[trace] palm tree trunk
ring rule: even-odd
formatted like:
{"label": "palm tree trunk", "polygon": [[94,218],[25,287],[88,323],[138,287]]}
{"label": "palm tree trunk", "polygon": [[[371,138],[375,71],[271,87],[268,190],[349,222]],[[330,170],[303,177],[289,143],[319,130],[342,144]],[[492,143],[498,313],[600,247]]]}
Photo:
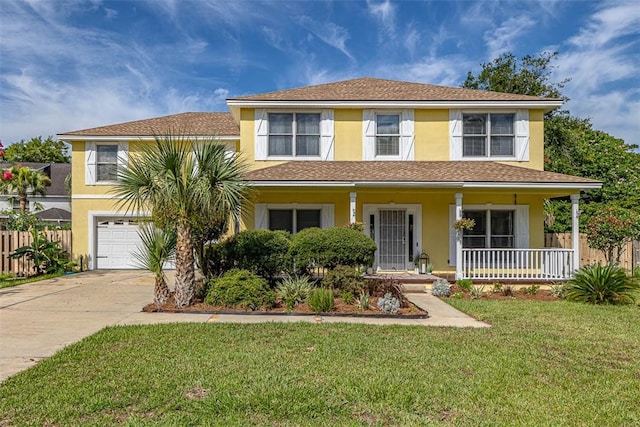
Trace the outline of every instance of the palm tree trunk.
{"label": "palm tree trunk", "polygon": [[20,196],[19,199],[20,210],[22,214],[26,213],[27,203],[27,198],[24,196]]}
{"label": "palm tree trunk", "polygon": [[155,305],[159,307],[163,305],[167,302],[170,292],[165,280],[163,272],[155,276],[154,299]]}
{"label": "palm tree trunk", "polygon": [[191,303],[195,293],[195,276],[194,261],[193,244],[191,234],[191,226],[185,221],[179,221],[177,228],[176,266],[175,291],[175,301],[177,307],[183,307],[187,306]]}

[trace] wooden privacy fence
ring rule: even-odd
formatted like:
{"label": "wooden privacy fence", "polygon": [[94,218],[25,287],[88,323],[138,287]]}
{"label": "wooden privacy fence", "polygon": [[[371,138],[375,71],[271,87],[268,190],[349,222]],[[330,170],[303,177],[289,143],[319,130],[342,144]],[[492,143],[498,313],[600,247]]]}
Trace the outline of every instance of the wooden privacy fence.
{"label": "wooden privacy fence", "polygon": [[[31,244],[33,240],[31,232],[23,232],[2,230],[0,233],[0,269],[1,273],[5,274],[9,273],[17,275],[30,275],[34,274],[33,263],[23,259],[10,259],[9,255],[17,249],[17,248]],[[61,248],[71,253],[71,230],[45,230],[44,233],[49,241],[59,241]]]}
{"label": "wooden privacy fence", "polygon": [[[588,244],[586,234],[580,234],[580,267],[597,263],[607,263],[604,254],[599,250],[591,248]],[[638,242],[630,242],[626,245],[620,261],[620,266],[624,268],[628,271],[632,271],[633,267],[640,265],[640,252]],[[554,248],[563,248],[568,249],[572,248],[572,238],[571,233],[545,233],[545,247]]]}

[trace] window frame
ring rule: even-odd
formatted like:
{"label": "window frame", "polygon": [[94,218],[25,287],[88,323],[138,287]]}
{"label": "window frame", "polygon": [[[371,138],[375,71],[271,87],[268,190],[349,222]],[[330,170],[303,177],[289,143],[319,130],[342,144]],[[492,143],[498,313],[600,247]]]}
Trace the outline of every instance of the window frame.
{"label": "window frame", "polygon": [[[401,112],[393,111],[376,111],[374,114],[375,132],[373,136],[374,138],[374,158],[379,159],[399,159],[401,156],[402,134],[402,124],[403,118]],[[378,116],[397,116],[398,120],[398,134],[382,134],[378,133],[378,122],[379,124]],[[396,142],[397,146],[397,154],[378,154],[378,138],[384,138],[387,137],[397,138]]]}
{"label": "window frame", "polygon": [[[484,235],[473,235],[467,234],[471,231],[463,230],[463,248],[468,249],[514,249],[517,247],[516,242],[517,235],[516,224],[516,209],[506,208],[497,208],[491,207],[489,208],[468,208],[463,210],[463,217],[468,217],[468,212],[481,212],[484,214],[485,226],[485,231]],[[511,234],[505,235],[493,234],[492,217],[492,212],[509,212],[511,215]],[[484,246],[482,247],[469,246],[465,245],[466,238],[478,238],[483,236],[484,240]],[[496,247],[492,245],[493,238],[509,238],[511,242],[511,246],[505,247]]]}
{"label": "window frame", "polygon": [[[120,154],[120,145],[115,142],[108,142],[102,143],[95,143],[95,165],[94,163],[95,171],[94,169],[95,177],[95,184],[110,184],[118,182],[117,175],[117,171],[119,164],[118,158]],[[116,178],[112,180],[110,179],[99,179],[98,172],[100,165],[111,165],[114,163],[99,162],[99,147],[103,147],[105,146],[115,146],[116,150],[115,165],[116,174]]]}
{"label": "window frame", "polygon": [[127,166],[129,159],[129,141],[113,139],[107,139],[103,140],[89,140],[85,141],[85,162],[84,166],[85,170],[85,186],[108,186],[118,182],[117,177],[116,180],[105,180],[97,181],[97,175],[98,163],[97,161],[98,147],[106,145],[113,146],[117,146],[116,164],[118,168]]}
{"label": "window frame", "polygon": [[[270,110],[266,110],[267,115],[266,120],[267,125],[266,142],[266,158],[270,160],[290,160],[294,159],[299,160],[317,160],[321,159],[322,151],[322,115],[321,111],[314,110],[308,111],[271,110]],[[271,125],[270,116],[273,114],[293,114],[291,129],[291,155],[274,154],[270,154],[270,140],[272,135],[271,130]],[[297,115],[299,114],[310,114],[318,116],[318,145],[317,143],[318,150],[317,154],[303,155],[297,154],[297,148],[298,126]],[[317,134],[303,134],[299,136],[315,136]],[[290,135],[278,133],[277,135]]]}
{"label": "window frame", "polygon": [[[517,130],[518,112],[511,110],[506,110],[502,111],[496,110],[489,111],[467,110],[462,110],[460,119],[461,133],[461,141],[460,154],[461,160],[493,160],[506,161],[517,160],[518,150],[518,135]],[[510,115],[512,118],[512,133],[508,134],[494,134],[492,131],[491,115]],[[477,134],[465,133],[465,116],[471,115],[484,115],[486,119],[485,134]],[[499,155],[501,154],[492,154],[491,147],[491,140],[493,136],[498,137],[511,137],[511,144],[512,150],[511,154]],[[465,137],[484,137],[484,155],[465,155]]]}
{"label": "window frame", "polygon": [[[290,212],[291,218],[291,230],[283,230],[293,234],[295,234],[306,228],[311,228],[313,227],[322,228],[322,207],[314,207],[308,208],[295,206],[297,207],[281,208],[273,207],[267,208],[267,229],[274,231],[282,229],[273,229],[271,226],[271,213],[276,211],[281,212]],[[305,227],[301,229],[298,227],[300,219],[298,215],[302,211],[310,211],[317,212],[318,216],[318,226]]]}

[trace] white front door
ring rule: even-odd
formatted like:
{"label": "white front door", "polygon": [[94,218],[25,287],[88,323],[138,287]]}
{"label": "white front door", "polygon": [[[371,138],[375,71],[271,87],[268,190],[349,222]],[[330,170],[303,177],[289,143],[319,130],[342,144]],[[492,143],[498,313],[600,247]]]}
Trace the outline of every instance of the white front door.
{"label": "white front door", "polygon": [[422,224],[422,206],[415,204],[387,204],[383,205],[363,204],[363,218],[365,225],[365,233],[374,239],[377,245],[376,258],[374,268],[379,271],[402,271],[413,270],[413,257],[421,252]]}
{"label": "white front door", "polygon": [[403,271],[407,269],[408,251],[407,245],[408,235],[406,210],[402,209],[381,209],[379,212],[379,227],[378,250],[379,266],[381,270],[390,271]]}

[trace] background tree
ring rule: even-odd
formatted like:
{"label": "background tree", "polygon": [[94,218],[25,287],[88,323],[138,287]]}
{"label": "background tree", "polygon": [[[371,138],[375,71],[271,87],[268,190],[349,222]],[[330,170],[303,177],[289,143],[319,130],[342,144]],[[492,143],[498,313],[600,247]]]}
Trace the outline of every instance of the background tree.
{"label": "background tree", "polygon": [[42,136],[38,136],[26,141],[22,140],[9,145],[4,149],[5,159],[10,162],[27,162],[50,163],[70,163],[71,159],[67,145],[63,141],[55,140],[50,136],[43,140]]}
{"label": "background tree", "polygon": [[175,299],[178,308],[191,304],[195,293],[194,244],[192,233],[195,226],[205,219],[219,221],[237,213],[248,198],[249,188],[243,177],[247,166],[240,161],[238,153],[228,157],[224,147],[212,139],[195,141],[183,136],[168,135],[155,138],[155,143],[144,146],[135,161],[131,161],[128,166],[118,170],[118,182],[113,193],[120,198],[120,205],[127,210],[141,211],[151,210],[152,216],[161,217],[165,223],[174,223],[177,233]]}
{"label": "background tree", "polygon": [[610,264],[619,264],[622,253],[623,254],[625,245],[632,241],[640,238],[640,215],[633,210],[616,207],[606,207],[593,214],[586,225],[587,239],[590,247],[600,250],[604,253],[606,261]]}
{"label": "background tree", "polygon": [[[573,117],[567,110],[555,110],[545,116],[544,140],[545,146],[545,170],[599,180],[603,182],[603,188],[584,193],[582,207],[586,219],[605,205],[624,207],[640,213],[640,153],[635,151],[639,146],[629,144],[604,132],[594,129],[589,119]],[[527,95],[557,98],[567,100],[561,91],[567,81],[555,82],[551,79],[557,52],[549,53],[545,52],[536,57],[528,55],[518,60],[512,53],[503,54],[489,63],[482,64],[482,70],[476,75],[469,72],[462,87]],[[547,231],[558,232],[565,232],[571,229],[570,204],[568,198],[552,199],[545,207],[546,225]]]}
{"label": "background tree", "polygon": [[51,185],[51,179],[41,171],[38,171],[28,167],[17,165],[3,172],[0,182],[0,190],[15,197],[19,201],[20,210],[23,214],[27,212],[28,200],[29,195],[46,195],[46,187]]}
{"label": "background tree", "polygon": [[568,80],[557,82],[551,82],[551,75],[553,67],[552,63],[556,58],[559,52],[543,52],[538,57],[527,55],[519,59],[511,53],[502,54],[491,62],[482,64],[482,69],[478,75],[473,75],[470,70],[462,87],[467,88],[525,95],[538,96],[568,100],[562,95],[561,90]]}

